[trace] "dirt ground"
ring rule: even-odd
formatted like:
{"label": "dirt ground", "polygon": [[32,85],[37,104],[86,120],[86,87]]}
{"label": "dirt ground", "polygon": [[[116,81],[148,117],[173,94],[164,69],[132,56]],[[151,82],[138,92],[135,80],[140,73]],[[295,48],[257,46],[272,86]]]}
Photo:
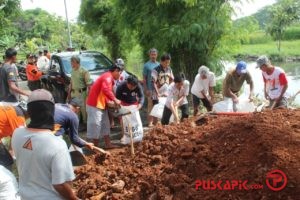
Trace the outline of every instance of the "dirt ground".
{"label": "dirt ground", "polygon": [[[129,147],[112,150],[111,156],[93,155],[88,157],[89,164],[75,169],[76,178],[73,185],[81,199],[100,199],[169,200],[213,199],[240,200],[267,200],[271,199],[294,200],[300,199],[300,110],[284,111],[269,111],[241,116],[212,116],[204,118],[196,124],[190,119],[179,125],[157,126],[149,132],[141,143],[134,145],[136,154],[131,156]],[[277,188],[283,185],[284,181],[276,183],[267,178],[267,174],[273,170],[280,170],[286,174],[288,184],[280,191],[272,191],[266,182]],[[222,181],[218,188],[211,181],[217,182]],[[231,184],[226,188],[227,181]],[[234,188],[232,183],[238,183]]]}

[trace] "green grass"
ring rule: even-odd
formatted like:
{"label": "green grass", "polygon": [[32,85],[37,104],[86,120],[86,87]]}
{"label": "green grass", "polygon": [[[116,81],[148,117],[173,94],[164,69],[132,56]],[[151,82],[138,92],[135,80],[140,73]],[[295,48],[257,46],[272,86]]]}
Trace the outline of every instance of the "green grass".
{"label": "green grass", "polygon": [[267,43],[261,44],[253,44],[241,45],[240,49],[235,50],[233,54],[236,55],[238,54],[243,55],[272,55],[291,56],[300,56],[300,40],[293,40],[291,41],[282,41],[281,50],[281,52],[278,52],[277,48],[276,43],[275,41],[271,41]]}

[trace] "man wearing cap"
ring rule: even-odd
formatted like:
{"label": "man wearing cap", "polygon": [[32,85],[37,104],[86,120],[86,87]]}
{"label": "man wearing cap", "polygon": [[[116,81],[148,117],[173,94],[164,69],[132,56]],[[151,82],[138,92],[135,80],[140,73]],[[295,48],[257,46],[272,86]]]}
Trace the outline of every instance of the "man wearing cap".
{"label": "man wearing cap", "polygon": [[29,92],[22,90],[18,87],[17,76],[17,71],[15,66],[14,65],[16,62],[17,51],[12,48],[10,48],[6,50],[5,55],[5,62],[0,69],[0,102],[5,102],[14,103],[18,101],[19,101],[19,95],[23,95],[28,96]]}
{"label": "man wearing cap", "polygon": [[113,102],[118,106],[120,105],[121,101],[116,98],[114,92],[113,94],[113,89],[114,81],[119,79],[121,71],[121,69],[118,65],[114,64],[109,71],[101,75],[92,86],[90,90],[89,95],[87,99],[87,112],[88,116],[87,127],[87,139],[92,140],[95,146],[98,146],[100,135],[104,138],[106,148],[112,148],[114,147],[111,143],[109,136],[110,132],[110,125],[107,107],[109,101]]}
{"label": "man wearing cap", "polygon": [[[83,101],[81,102],[86,102],[88,91],[89,88],[92,83],[89,72],[82,67],[80,65],[80,58],[77,56],[72,56],[71,59],[72,70],[71,75],[71,83],[70,85],[68,99],[74,98],[74,97],[78,98]],[[82,119],[82,126],[81,131],[86,130],[87,116],[85,103],[84,103],[80,110],[79,115],[79,117],[81,113]]]}
{"label": "man wearing cap", "polygon": [[269,103],[269,108],[273,109],[276,108],[287,108],[287,106],[286,91],[288,87],[288,83],[285,72],[282,68],[273,66],[267,56],[262,56],[257,59],[257,68],[261,68],[263,77],[264,85],[264,94],[266,99],[269,100],[270,104]]}
{"label": "man wearing cap", "polygon": [[153,117],[149,115],[153,107],[152,97],[153,89],[154,91],[152,80],[151,73],[152,75],[152,70],[159,65],[159,62],[157,62],[157,58],[158,52],[155,48],[153,48],[149,50],[149,61],[144,64],[143,71],[143,82],[145,93],[145,94],[147,97],[147,104],[148,120],[149,126],[153,126]]}
{"label": "man wearing cap", "polygon": [[242,61],[241,61],[239,62],[238,62],[236,67],[235,70],[228,72],[224,80],[223,85],[223,96],[226,98],[231,98],[233,102],[233,111],[236,112],[237,110],[237,105],[239,101],[238,98],[239,92],[245,81],[246,81],[246,83],[250,85],[250,89],[249,100],[252,101],[253,95],[253,91],[254,87],[251,75],[250,74],[247,70],[246,68],[247,66],[246,62]]}
{"label": "man wearing cap", "polygon": [[15,129],[21,127],[25,127],[26,110],[20,105],[16,106],[0,106],[0,165],[2,165],[8,168],[13,164],[13,157],[12,159],[13,153],[11,148],[11,144],[9,144],[9,151],[5,148],[4,144],[1,141],[2,138],[8,137],[12,137],[12,135]]}
{"label": "man wearing cap", "polygon": [[212,110],[212,106],[214,102],[214,88],[216,84],[215,78],[215,74],[209,70],[209,68],[203,65],[199,68],[198,73],[195,78],[194,82],[191,89],[191,92],[193,96],[193,100],[194,116],[198,114],[200,102],[201,101],[208,112]]}
{"label": "man wearing cap", "polygon": [[40,79],[43,74],[43,72],[41,71],[39,71],[38,67],[34,64],[35,62],[35,56],[32,54],[28,54],[27,57],[27,61],[26,72],[28,83],[28,88],[32,91],[37,89],[41,89],[41,83]]}
{"label": "man wearing cap", "polygon": [[56,136],[60,136],[68,132],[71,143],[79,147],[86,147],[90,149],[94,147],[93,143],[89,143],[80,138],[78,134],[79,122],[78,115],[77,117],[76,113],[79,113],[83,103],[81,100],[75,97],[70,100],[69,104],[61,104],[59,103],[55,104],[55,112],[54,116],[55,126],[54,133]]}
{"label": "man wearing cap", "polygon": [[54,100],[50,92],[42,89],[39,89],[32,92],[28,99],[27,110],[30,118],[30,122],[26,128],[19,128],[14,131],[12,139],[12,145],[16,158],[16,162],[19,175],[19,192],[22,199],[40,200],[41,199],[71,199],[73,200],[78,199],[74,193],[71,186],[71,181],[75,178],[69,153],[67,146],[64,140],[55,136],[52,132],[54,129],[54,115],[55,105]]}

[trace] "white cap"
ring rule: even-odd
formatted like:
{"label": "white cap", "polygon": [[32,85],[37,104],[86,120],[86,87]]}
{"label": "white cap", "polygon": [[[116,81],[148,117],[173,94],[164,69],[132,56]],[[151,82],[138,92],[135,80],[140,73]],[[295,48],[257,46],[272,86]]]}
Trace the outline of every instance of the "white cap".
{"label": "white cap", "polygon": [[207,75],[209,72],[210,71],[209,68],[203,65],[199,67],[198,72],[200,75]]}

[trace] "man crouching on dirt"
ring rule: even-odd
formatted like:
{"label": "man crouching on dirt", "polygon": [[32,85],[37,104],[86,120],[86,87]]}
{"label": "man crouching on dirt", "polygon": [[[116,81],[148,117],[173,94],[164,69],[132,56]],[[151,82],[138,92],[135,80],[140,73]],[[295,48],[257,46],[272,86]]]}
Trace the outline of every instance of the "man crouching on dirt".
{"label": "man crouching on dirt", "polygon": [[288,82],[284,70],[279,67],[274,67],[266,56],[262,56],[257,59],[257,68],[261,68],[264,82],[264,89],[265,97],[270,103],[268,107],[268,108],[272,109],[277,108],[287,108],[287,99],[285,95],[286,91],[288,87]]}
{"label": "man crouching on dirt", "polygon": [[237,63],[235,70],[229,71],[226,76],[223,83],[223,94],[224,98],[231,98],[233,103],[232,106],[233,106],[233,110],[235,113],[238,109],[237,108],[237,104],[239,103],[239,99],[238,96],[241,89],[245,81],[246,81],[246,83],[250,85],[250,89],[249,100],[252,101],[253,99],[253,93],[254,85],[251,74],[248,71],[246,62],[242,61],[241,61]]}
{"label": "man crouching on dirt", "polygon": [[60,136],[68,132],[68,133],[71,143],[81,148],[82,147],[86,147],[91,150],[93,149],[94,144],[92,143],[87,142],[80,138],[78,134],[79,124],[79,119],[77,114],[81,111],[81,106],[82,108],[83,103],[79,98],[75,97],[70,100],[69,104],[61,104],[59,103],[55,104],[55,113],[54,117],[55,123],[55,128],[54,133],[56,136]]}
{"label": "man crouching on dirt", "polygon": [[88,116],[87,125],[87,138],[93,142],[95,146],[99,146],[99,139],[101,135],[104,139],[106,149],[107,148],[114,148],[115,146],[111,144],[110,137],[109,138],[110,130],[110,125],[108,113],[107,106],[108,101],[113,101],[118,107],[122,102],[116,98],[113,92],[113,88],[114,80],[118,80],[121,72],[121,68],[117,65],[113,65],[111,69],[100,76],[92,86],[90,90],[89,95],[87,99],[87,112]]}
{"label": "man crouching on dirt", "polygon": [[19,192],[22,199],[38,200],[43,199],[64,199],[73,200],[78,199],[75,195],[71,187],[71,182],[75,177],[68,149],[65,141],[55,136],[52,132],[54,129],[54,115],[55,105],[53,97],[50,92],[42,89],[39,89],[32,92],[28,99],[27,110],[31,121],[26,128],[19,128],[14,131],[12,139],[12,145],[16,158],[16,162],[19,175]]}

